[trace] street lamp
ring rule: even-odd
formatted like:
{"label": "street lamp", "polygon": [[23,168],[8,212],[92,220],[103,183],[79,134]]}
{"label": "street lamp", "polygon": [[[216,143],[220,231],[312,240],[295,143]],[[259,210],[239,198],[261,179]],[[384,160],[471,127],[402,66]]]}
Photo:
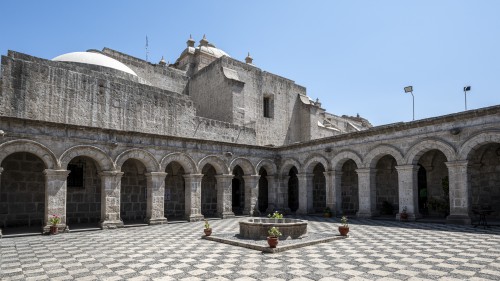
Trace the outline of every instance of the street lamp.
{"label": "street lamp", "polygon": [[464,88],[465,104],[465,110],[467,110],[467,101],[466,96],[467,92],[471,90],[471,86],[465,86]]}
{"label": "street lamp", "polygon": [[404,87],[405,94],[406,93],[411,93],[413,100],[413,120],[415,120],[414,103],[414,99],[413,90],[412,86],[406,86],[408,87]]}

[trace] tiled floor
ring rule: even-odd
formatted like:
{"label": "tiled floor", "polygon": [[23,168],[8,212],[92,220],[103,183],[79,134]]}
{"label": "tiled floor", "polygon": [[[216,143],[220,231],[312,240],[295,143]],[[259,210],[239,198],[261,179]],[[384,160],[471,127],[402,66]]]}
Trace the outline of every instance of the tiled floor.
{"label": "tiled floor", "polygon": [[[116,230],[73,233],[51,236],[38,236],[1,239],[0,280],[203,280],[207,279],[220,280],[378,280],[440,280],[463,279],[472,280],[500,280],[500,227],[485,230],[464,226],[422,223],[403,223],[391,221],[351,220],[349,238],[273,254],[264,254],[258,251],[200,239],[203,229],[203,222],[129,228]],[[309,217],[309,232],[337,232],[338,220]],[[238,232],[238,221],[245,218],[211,221],[214,232]]]}

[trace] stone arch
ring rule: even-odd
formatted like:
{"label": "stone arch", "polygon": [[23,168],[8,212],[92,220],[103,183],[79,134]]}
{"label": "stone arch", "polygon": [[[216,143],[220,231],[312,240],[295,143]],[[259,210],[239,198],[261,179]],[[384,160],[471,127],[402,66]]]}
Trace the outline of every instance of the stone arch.
{"label": "stone arch", "polygon": [[219,157],[215,155],[209,155],[199,160],[198,165],[199,173],[201,173],[203,169],[203,167],[207,164],[211,164],[214,168],[215,169],[217,174],[227,174],[229,173],[229,169],[227,165],[224,160],[223,160]]}
{"label": "stone arch", "polygon": [[99,148],[94,146],[84,145],[78,145],[80,146],[75,146],[68,149],[62,154],[59,161],[62,169],[66,169],[71,160],[76,157],[81,156],[85,156],[90,158],[94,160],[98,165],[101,170],[106,171],[115,170],[115,166],[112,160],[103,150]]}
{"label": "stone arch", "polygon": [[301,166],[299,161],[293,158],[286,158],[282,163],[280,171],[280,175],[288,175],[289,171],[291,168],[291,167],[295,166],[295,167],[300,174],[301,168]]}
{"label": "stone arch", "polygon": [[48,148],[42,144],[31,140],[26,140],[23,139],[19,140],[15,140],[6,142],[0,145],[0,165],[4,159],[11,154],[18,152],[23,152],[30,153],[40,158],[44,163],[46,169],[55,169],[60,167],[60,166],[54,153]]}
{"label": "stone arch", "polygon": [[116,170],[120,170],[125,161],[129,159],[135,159],[143,163],[146,168],[147,172],[155,172],[160,171],[160,166],[158,162],[153,155],[149,152],[142,149],[130,149],[123,152],[117,156],[116,161]]}
{"label": "stone arch", "polygon": [[238,157],[231,161],[230,166],[230,171],[233,171],[236,166],[240,166],[242,169],[245,175],[257,175],[258,173],[255,169],[254,165],[247,159],[242,157]]}
{"label": "stone arch", "polygon": [[386,155],[391,155],[396,161],[397,165],[401,165],[404,161],[402,154],[398,149],[394,147],[389,145],[384,144],[382,145],[376,146],[376,147],[369,151],[369,152],[364,158],[364,166],[374,168],[377,163],[377,161],[381,158]]}
{"label": "stone arch", "polygon": [[169,163],[174,162],[175,162],[179,163],[187,174],[192,174],[196,173],[197,169],[195,161],[188,155],[180,152],[175,152],[169,154],[164,157],[163,158],[160,163],[160,171],[164,171]]}
{"label": "stone arch", "polygon": [[354,161],[358,168],[362,167],[363,162],[361,156],[356,152],[352,150],[343,150],[339,152],[332,158],[331,162],[333,170],[342,170],[343,165],[346,161],[350,160]]}
{"label": "stone arch", "polygon": [[477,148],[485,144],[492,143],[500,143],[500,131],[492,131],[482,132],[470,138],[462,144],[458,153],[458,160],[467,160]]}
{"label": "stone arch", "polygon": [[267,175],[275,175],[277,171],[277,169],[276,165],[273,160],[269,159],[262,159],[257,163],[256,168],[257,173],[259,173],[261,168],[263,167],[266,171]]}
{"label": "stone arch", "polygon": [[449,144],[441,140],[435,139],[426,139],[417,143],[411,147],[408,151],[405,156],[404,163],[416,165],[419,159],[422,155],[428,151],[433,150],[438,150],[442,152],[446,157],[447,161],[451,161],[455,160],[456,156],[456,152],[454,148]]}
{"label": "stone arch", "polygon": [[314,154],[310,156],[305,160],[305,164],[303,166],[304,171],[301,172],[313,173],[314,167],[315,169],[316,164],[321,163],[326,171],[327,171],[331,169],[330,162],[323,156],[319,154]]}

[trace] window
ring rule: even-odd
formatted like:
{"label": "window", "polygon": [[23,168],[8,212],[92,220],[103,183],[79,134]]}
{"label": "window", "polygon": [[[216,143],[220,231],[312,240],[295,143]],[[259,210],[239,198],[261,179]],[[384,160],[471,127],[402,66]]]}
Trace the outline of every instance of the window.
{"label": "window", "polygon": [[269,118],[271,118],[271,98],[267,97],[264,97],[263,102],[263,113],[264,117]]}
{"label": "window", "polygon": [[69,187],[84,188],[84,163],[70,163],[72,164],[68,164],[68,169],[70,172],[67,179],[67,186]]}

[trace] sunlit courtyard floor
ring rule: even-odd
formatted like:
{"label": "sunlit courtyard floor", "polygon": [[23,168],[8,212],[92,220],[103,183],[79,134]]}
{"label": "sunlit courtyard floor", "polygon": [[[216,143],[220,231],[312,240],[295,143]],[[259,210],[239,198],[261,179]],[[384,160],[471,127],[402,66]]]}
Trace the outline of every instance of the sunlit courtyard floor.
{"label": "sunlit courtyard floor", "polygon": [[[0,280],[225,280],[378,280],[448,280],[452,279],[469,280],[500,280],[500,227],[494,226],[488,229],[430,223],[407,223],[392,221],[352,219],[348,238],[272,254],[202,239],[203,223],[180,223],[157,226],[135,227],[103,231],[74,232],[52,236],[35,236],[4,238],[0,240],[1,253]],[[337,234],[338,219],[326,219],[318,217],[301,217],[309,221],[309,232]],[[238,233],[238,222],[243,218],[210,221],[214,233]]]}

